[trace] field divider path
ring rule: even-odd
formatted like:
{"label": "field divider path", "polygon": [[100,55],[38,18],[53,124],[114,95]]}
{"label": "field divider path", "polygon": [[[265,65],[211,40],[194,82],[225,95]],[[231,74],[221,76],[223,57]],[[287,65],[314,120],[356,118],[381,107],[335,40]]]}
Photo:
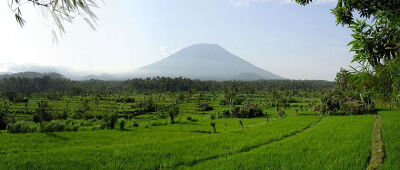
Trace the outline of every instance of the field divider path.
{"label": "field divider path", "polygon": [[366,167],[367,170],[373,170],[380,169],[384,162],[385,152],[384,141],[383,141],[381,128],[382,122],[382,117],[378,115],[376,115],[375,118],[375,120],[371,134],[371,148],[370,155],[369,159],[368,164]]}
{"label": "field divider path", "polygon": [[284,140],[285,139],[295,136],[314,126],[320,122],[323,118],[324,117],[319,117],[317,120],[311,123],[305,127],[299,130],[289,133],[277,138],[273,139],[254,145],[246,147],[243,148],[237,151],[221,154],[219,154],[212,156],[204,158],[196,159],[196,160],[178,163],[169,167],[174,169],[182,167],[191,167],[197,164],[219,158],[226,157],[234,156],[238,154],[245,153],[250,151],[261,147],[267,145]]}

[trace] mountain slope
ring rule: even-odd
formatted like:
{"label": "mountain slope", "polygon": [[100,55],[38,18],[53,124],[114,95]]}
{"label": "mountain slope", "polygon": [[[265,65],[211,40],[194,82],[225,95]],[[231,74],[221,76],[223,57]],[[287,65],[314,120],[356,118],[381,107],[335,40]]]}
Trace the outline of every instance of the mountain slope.
{"label": "mountain slope", "polygon": [[281,77],[255,66],[252,64],[232,54],[218,45],[214,44],[198,44],[186,48],[160,61],[141,68],[137,70],[137,74],[141,77],[166,76],[171,77],[179,77],[179,76],[204,80],[248,80],[271,79],[285,79]]}

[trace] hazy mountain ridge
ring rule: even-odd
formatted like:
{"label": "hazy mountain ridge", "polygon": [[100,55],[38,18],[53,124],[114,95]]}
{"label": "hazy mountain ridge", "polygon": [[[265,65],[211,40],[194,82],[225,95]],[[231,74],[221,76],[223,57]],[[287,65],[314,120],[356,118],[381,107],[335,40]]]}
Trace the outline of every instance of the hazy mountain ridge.
{"label": "hazy mountain ridge", "polygon": [[75,80],[89,80],[93,79],[100,80],[123,80],[136,78],[159,77],[182,77],[191,79],[210,80],[224,81],[225,80],[241,80],[245,81],[262,80],[285,79],[279,76],[258,67],[232,54],[217,44],[196,44],[183,49],[171,55],[164,59],[149,65],[140,68],[134,71],[121,74],[109,74],[105,73],[101,74],[93,74],[82,72],[76,72],[71,75],[71,71],[65,68],[42,67],[38,66],[31,67],[27,67],[26,71],[20,71],[16,73],[4,72],[0,75],[0,79],[9,77],[32,78],[41,78],[45,76],[48,76],[52,78],[62,78],[66,77]]}
{"label": "hazy mountain ridge", "polygon": [[0,79],[9,78],[28,78],[32,79],[37,78],[42,78],[46,76],[47,76],[54,79],[63,78],[64,78],[64,76],[58,73],[53,72],[47,73],[42,73],[30,71],[26,72],[10,73],[1,74],[0,76]]}
{"label": "hazy mountain ridge", "polygon": [[284,79],[284,78],[262,69],[232,54],[218,45],[214,44],[196,44],[181,50],[162,60],[138,69],[136,73],[141,77],[152,77],[156,76],[177,77],[181,76],[194,79],[209,80],[257,80],[264,79],[268,80],[275,79]]}

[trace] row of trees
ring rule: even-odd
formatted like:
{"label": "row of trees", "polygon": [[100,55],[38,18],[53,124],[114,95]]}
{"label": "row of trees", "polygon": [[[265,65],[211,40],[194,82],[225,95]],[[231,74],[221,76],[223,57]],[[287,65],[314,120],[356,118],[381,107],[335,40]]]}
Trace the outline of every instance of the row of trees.
{"label": "row of trees", "polygon": [[62,78],[51,78],[46,76],[42,78],[35,78],[31,79],[27,78],[17,78],[13,77],[5,78],[0,80],[0,92],[16,92],[24,94],[41,93],[46,92],[54,94],[57,92],[71,95],[94,94],[127,93],[138,91],[143,92],[160,92],[201,91],[222,91],[234,87],[236,92],[245,93],[254,93],[258,91],[265,91],[277,89],[286,90],[323,90],[332,88],[336,85],[334,82],[314,80],[277,80],[243,81],[205,81],[182,78],[171,78],[161,77],[142,79],[134,79],[122,81],[102,81],[98,80],[80,81],[75,81]]}

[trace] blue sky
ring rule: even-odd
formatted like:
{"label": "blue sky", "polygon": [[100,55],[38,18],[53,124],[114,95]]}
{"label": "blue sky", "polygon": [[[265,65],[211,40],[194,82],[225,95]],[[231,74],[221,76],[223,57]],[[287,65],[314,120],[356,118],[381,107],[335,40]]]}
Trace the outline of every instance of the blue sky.
{"label": "blue sky", "polygon": [[175,51],[197,43],[217,43],[234,54],[262,68],[287,78],[294,79],[318,79],[333,80],[340,67],[347,67],[350,63],[352,57],[346,44],[351,40],[350,31],[346,28],[336,25],[334,16],[329,12],[335,5],[334,0],[321,0],[311,5],[305,7],[286,0],[112,0],[105,0],[95,11],[99,18],[96,31],[91,30],[81,19],[72,24],[66,24],[66,34],[59,38],[59,43],[53,45],[51,31],[51,20],[45,18],[40,10],[26,7],[24,15],[27,22],[26,27],[20,28],[16,22],[5,1],[0,2],[0,37],[5,37],[0,40],[1,53],[0,58],[0,72],[13,71],[25,71],[34,67],[63,68],[71,72],[104,73],[118,73],[127,72],[162,59]]}

